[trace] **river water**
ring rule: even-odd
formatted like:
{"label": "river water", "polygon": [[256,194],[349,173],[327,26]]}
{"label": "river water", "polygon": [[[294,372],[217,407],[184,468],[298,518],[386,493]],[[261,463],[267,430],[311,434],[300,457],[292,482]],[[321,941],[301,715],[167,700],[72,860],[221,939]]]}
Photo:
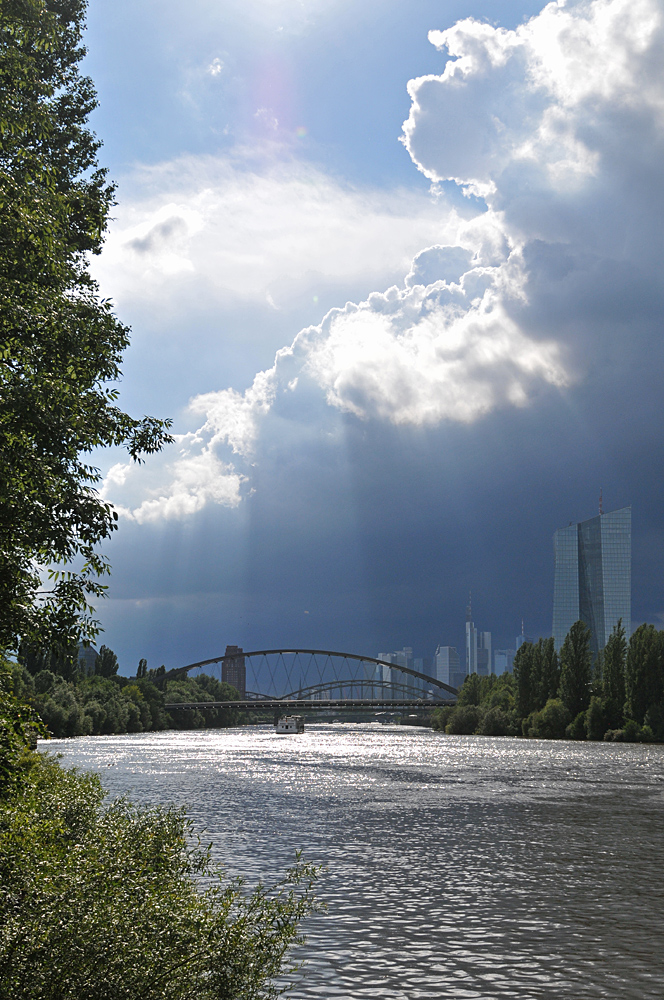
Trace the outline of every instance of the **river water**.
{"label": "river water", "polygon": [[295,849],[327,868],[318,885],[329,911],[307,921],[304,974],[291,996],[297,1000],[463,998],[663,1000],[664,989],[664,747],[441,735],[425,729],[385,725],[310,724],[301,736],[279,737],[268,727],[53,740],[48,748],[63,754],[63,763],[100,771],[106,789],[141,802],[185,804],[192,819],[230,873],[272,881],[293,861]]}

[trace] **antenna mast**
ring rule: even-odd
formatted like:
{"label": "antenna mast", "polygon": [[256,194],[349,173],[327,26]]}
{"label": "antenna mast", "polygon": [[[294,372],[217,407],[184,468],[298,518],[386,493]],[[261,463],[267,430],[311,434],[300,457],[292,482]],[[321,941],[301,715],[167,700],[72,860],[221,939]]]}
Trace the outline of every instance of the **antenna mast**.
{"label": "antenna mast", "polygon": [[603,492],[601,487],[600,486],[599,503],[599,515],[603,515],[604,514],[603,505]]}

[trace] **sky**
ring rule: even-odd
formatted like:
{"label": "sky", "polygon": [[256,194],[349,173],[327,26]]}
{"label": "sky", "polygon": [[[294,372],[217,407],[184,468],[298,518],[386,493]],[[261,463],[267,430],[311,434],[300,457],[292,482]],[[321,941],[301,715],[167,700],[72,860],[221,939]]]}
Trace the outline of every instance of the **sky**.
{"label": "sky", "polygon": [[548,4],[518,0],[353,0],[90,0],[84,69],[96,83],[100,105],[91,118],[118,195],[104,251],[91,265],[102,293],[132,330],[119,401],[130,413],[172,417],[175,443],[137,467],[119,449],[94,456],[105,477],[102,493],[120,512],[120,528],[105,550],[114,567],[107,598],[98,607],[104,642],[118,653],[122,673],[134,673],[139,659],[170,668],[220,654],[228,643],[250,648],[315,647],[372,655],[408,646],[428,658],[439,644],[462,647],[469,591],[476,627],[492,632],[494,648],[512,647],[522,624],[531,636],[551,634],[554,530],[597,514],[600,488],[606,510],[633,505],[633,625],[646,620],[664,628],[662,418],[664,54],[664,8],[661,0],[599,0]]}

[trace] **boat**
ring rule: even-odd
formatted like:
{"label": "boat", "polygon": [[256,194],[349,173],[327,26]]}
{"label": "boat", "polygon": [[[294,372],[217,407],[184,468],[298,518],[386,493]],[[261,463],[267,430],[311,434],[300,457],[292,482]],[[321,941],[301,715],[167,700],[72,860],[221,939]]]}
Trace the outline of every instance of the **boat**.
{"label": "boat", "polygon": [[283,716],[278,719],[275,725],[275,730],[277,734],[298,734],[304,732],[304,717],[295,715],[297,716]]}

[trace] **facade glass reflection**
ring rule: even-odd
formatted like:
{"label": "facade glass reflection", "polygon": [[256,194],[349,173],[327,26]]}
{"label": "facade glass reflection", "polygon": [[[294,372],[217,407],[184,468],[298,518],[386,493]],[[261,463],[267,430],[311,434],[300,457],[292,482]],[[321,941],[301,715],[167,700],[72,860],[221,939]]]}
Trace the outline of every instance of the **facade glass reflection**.
{"label": "facade glass reflection", "polygon": [[615,624],[621,619],[629,638],[631,615],[631,507],[625,507],[558,530],[554,535],[555,570],[553,616],[553,638],[558,651],[571,627],[577,619],[584,621],[591,630],[591,647],[594,656],[603,648]]}

